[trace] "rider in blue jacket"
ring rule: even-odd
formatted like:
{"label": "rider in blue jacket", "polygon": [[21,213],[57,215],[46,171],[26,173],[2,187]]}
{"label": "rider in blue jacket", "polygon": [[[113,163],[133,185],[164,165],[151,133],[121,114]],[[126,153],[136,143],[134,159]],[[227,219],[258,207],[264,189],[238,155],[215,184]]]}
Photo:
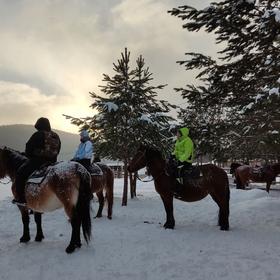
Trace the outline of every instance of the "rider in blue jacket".
{"label": "rider in blue jacket", "polygon": [[82,130],[80,134],[80,143],[76,152],[73,159],[72,160],[80,163],[89,170],[90,168],[92,155],[93,153],[93,145],[91,141],[90,140],[88,131],[84,130]]}

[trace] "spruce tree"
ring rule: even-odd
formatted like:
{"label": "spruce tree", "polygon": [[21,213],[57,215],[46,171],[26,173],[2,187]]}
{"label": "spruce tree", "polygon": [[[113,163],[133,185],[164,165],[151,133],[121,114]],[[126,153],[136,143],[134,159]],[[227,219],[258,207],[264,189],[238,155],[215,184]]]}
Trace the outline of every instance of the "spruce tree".
{"label": "spruce tree", "polygon": [[[185,21],[183,27],[192,32],[203,29],[207,32],[216,34],[216,44],[222,43],[222,49],[219,53],[220,58],[216,61],[206,55],[194,53],[187,53],[189,59],[178,62],[186,66],[187,70],[200,69],[198,78],[203,85],[202,89],[194,86],[179,90],[191,105],[191,111],[200,102],[205,102],[205,112],[211,114],[213,108],[218,107],[222,108],[220,116],[225,129],[221,135],[217,130],[220,139],[225,136],[227,145],[223,151],[228,154],[233,154],[241,151],[249,157],[263,157],[268,156],[275,157],[279,153],[280,139],[279,129],[280,111],[277,105],[280,100],[279,86],[280,58],[280,1],[268,0],[264,1],[244,0],[229,0],[213,3],[205,9],[199,10],[189,6],[182,6],[169,12]],[[255,149],[247,149],[253,145]]]}
{"label": "spruce tree", "polygon": [[[157,99],[158,91],[163,89],[165,85],[154,86],[150,84],[153,79],[149,69],[145,65],[145,61],[141,55],[136,61],[136,67],[130,70],[130,53],[125,49],[117,63],[113,64],[114,75],[112,77],[106,74],[103,75],[103,83],[100,87],[101,95],[91,92],[90,94],[93,99],[91,106],[96,112],[94,116],[83,119],[75,118],[67,116],[75,124],[90,129],[92,138],[96,145],[97,151],[100,156],[122,161],[124,164],[124,188],[122,205],[127,205],[128,181],[128,175],[127,168],[129,161],[135,153],[140,144],[143,144],[156,147],[164,151],[168,150],[170,143],[169,121],[173,119],[169,115],[170,108],[172,107],[168,102]],[[131,190],[132,197],[135,190]]]}

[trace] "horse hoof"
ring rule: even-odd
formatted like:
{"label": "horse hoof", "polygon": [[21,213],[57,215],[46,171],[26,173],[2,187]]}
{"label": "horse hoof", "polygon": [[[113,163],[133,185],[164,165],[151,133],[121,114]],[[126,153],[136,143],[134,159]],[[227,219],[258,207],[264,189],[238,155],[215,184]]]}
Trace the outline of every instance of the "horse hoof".
{"label": "horse hoof", "polygon": [[220,230],[224,231],[228,231],[229,230],[229,226],[222,226],[221,225]]}
{"label": "horse hoof", "polygon": [[20,243],[26,243],[30,241],[30,237],[26,237],[24,236],[20,238]]}
{"label": "horse hoof", "polygon": [[66,254],[67,252],[69,254],[74,252],[76,248],[76,245],[70,245],[66,248],[65,252],[66,250]]}
{"label": "horse hoof", "polygon": [[106,217],[110,220],[112,219],[112,216],[110,216]]}
{"label": "horse hoof", "polygon": [[36,242],[41,242],[44,238],[44,236],[36,236],[35,239]]}
{"label": "horse hoof", "polygon": [[102,215],[99,214],[94,217],[96,218],[102,218]]}
{"label": "horse hoof", "polygon": [[165,230],[166,229],[174,229],[175,225],[176,224],[166,223],[164,225]]}

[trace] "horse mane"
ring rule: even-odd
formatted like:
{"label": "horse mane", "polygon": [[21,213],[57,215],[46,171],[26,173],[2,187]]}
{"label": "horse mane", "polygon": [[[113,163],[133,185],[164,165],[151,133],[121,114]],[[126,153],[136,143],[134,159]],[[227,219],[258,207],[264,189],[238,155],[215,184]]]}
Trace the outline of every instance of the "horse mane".
{"label": "horse mane", "polygon": [[20,152],[11,148],[7,147],[4,147],[3,151],[7,153],[8,155],[7,162],[8,164],[12,164],[14,165],[16,169],[20,167],[28,158]]}
{"label": "horse mane", "polygon": [[162,153],[157,149],[153,147],[147,146],[146,147],[146,157],[147,161],[149,161],[156,158],[157,159],[162,159],[160,160],[164,159]]}

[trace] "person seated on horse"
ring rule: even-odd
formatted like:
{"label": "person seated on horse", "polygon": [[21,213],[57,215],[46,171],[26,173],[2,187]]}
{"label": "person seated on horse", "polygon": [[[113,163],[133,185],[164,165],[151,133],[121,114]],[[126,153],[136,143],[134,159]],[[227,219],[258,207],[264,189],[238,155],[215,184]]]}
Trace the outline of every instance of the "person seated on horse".
{"label": "person seated on horse", "polygon": [[90,172],[91,160],[93,152],[93,145],[90,139],[88,131],[84,130],[83,129],[80,133],[80,143],[72,161],[74,161],[78,162],[84,166]]}
{"label": "person seated on horse", "polygon": [[15,182],[16,194],[16,198],[11,202],[18,204],[26,204],[25,195],[25,185],[28,178],[33,172],[39,168],[44,165],[49,165],[55,163],[61,147],[61,142],[59,137],[56,133],[51,130],[50,121],[46,118],[42,117],[37,120],[35,125],[36,131],[30,138],[26,144],[25,152],[24,153],[28,159],[19,168],[17,172]]}
{"label": "person seated on horse", "polygon": [[192,140],[189,136],[189,130],[186,126],[177,130],[177,139],[176,141],[174,150],[172,154],[177,166],[174,168],[178,168],[179,166],[183,166],[180,172],[180,174],[179,175],[177,171],[176,177],[182,177],[186,171],[191,169],[194,156],[194,145]]}

